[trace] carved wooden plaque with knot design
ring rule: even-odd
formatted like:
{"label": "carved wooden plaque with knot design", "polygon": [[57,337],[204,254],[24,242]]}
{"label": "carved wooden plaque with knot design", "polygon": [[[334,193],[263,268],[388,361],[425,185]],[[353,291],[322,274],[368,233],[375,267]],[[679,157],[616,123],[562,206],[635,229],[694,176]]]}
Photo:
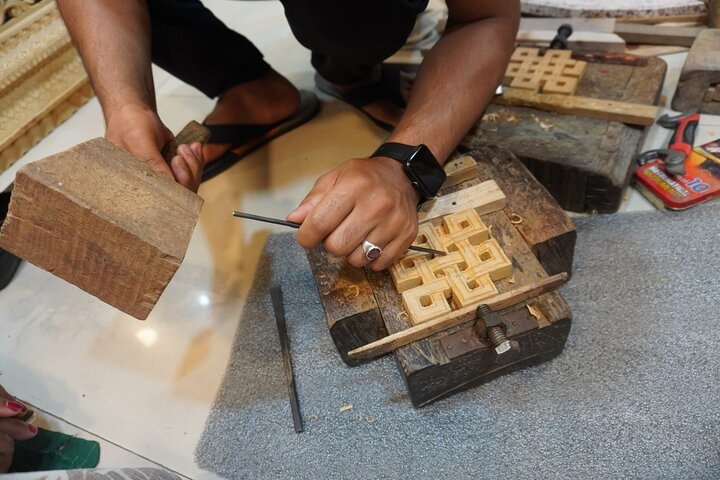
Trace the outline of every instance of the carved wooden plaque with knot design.
{"label": "carved wooden plaque with knot design", "polygon": [[448,252],[446,256],[432,256],[411,251],[391,266],[390,271],[394,283],[403,300],[404,307],[414,325],[431,320],[461,308],[481,303],[483,299],[499,293],[493,281],[512,275],[512,264],[496,240],[491,237],[491,231],[473,208],[464,211],[444,216],[420,225],[418,235],[414,244]]}

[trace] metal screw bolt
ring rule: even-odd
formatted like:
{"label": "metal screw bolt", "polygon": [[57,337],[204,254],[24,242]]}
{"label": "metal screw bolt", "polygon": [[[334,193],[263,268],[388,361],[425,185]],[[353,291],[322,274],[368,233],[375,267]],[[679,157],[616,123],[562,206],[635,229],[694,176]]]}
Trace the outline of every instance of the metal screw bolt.
{"label": "metal screw bolt", "polygon": [[[486,334],[490,342],[495,348],[496,354],[499,355],[505,354],[513,349],[513,342],[508,340],[502,327],[498,325],[488,326]],[[478,313],[480,314],[481,318],[488,319],[493,312],[487,304],[481,304],[478,308]]]}

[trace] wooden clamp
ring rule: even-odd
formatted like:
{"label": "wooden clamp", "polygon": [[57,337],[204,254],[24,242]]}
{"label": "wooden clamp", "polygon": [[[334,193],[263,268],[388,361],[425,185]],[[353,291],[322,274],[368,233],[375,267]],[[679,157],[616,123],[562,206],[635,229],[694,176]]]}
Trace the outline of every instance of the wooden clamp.
{"label": "wooden clamp", "polygon": [[[476,315],[477,305],[473,305],[393,334],[348,352],[348,358],[356,360],[374,358],[392,351],[416,341],[426,338],[432,335],[475,319]],[[487,299],[482,301],[494,311],[509,307],[554,289],[566,282],[569,274],[562,272]]]}
{"label": "wooden clamp", "polygon": [[[139,319],[147,317],[184,258],[203,203],[202,198],[154,170],[147,164],[103,138],[97,138],[20,168],[17,173],[7,216],[0,232],[0,247],[73,284],[103,301]],[[179,144],[208,140],[209,130],[192,121],[163,151],[166,159],[172,158]]]}

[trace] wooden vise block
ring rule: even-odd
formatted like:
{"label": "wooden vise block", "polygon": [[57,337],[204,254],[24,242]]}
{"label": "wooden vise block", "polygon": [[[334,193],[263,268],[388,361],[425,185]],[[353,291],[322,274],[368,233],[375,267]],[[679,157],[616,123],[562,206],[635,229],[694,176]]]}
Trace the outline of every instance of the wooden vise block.
{"label": "wooden vise block", "polygon": [[[147,317],[178,268],[185,254],[203,203],[201,197],[153,170],[149,165],[102,138],[97,138],[18,169],[7,217],[0,232],[0,247],[75,285],[105,302],[139,319]],[[178,141],[202,141],[207,139],[207,130],[193,122],[164,151],[166,155],[174,155]]]}

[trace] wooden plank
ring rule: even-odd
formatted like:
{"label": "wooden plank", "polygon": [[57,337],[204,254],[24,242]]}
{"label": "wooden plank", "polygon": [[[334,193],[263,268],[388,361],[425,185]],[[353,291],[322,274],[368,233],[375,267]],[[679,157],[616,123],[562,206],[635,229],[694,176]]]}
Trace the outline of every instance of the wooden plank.
{"label": "wooden plank", "polygon": [[139,319],[147,317],[179,266],[185,254],[203,202],[199,196],[153,170],[150,166],[102,138],[98,138],[20,168],[17,173],[8,215],[0,233],[0,247],[75,285],[105,302]]}
{"label": "wooden plank", "polygon": [[434,218],[439,217],[462,210],[473,208],[481,215],[502,209],[506,203],[506,198],[503,192],[499,188],[496,182],[492,180],[489,180],[465,189],[427,201],[422,206],[418,211],[418,223],[424,223]]}
{"label": "wooden plank", "polygon": [[[588,51],[619,52],[625,52],[625,41],[619,36],[613,33],[593,32],[573,32],[568,41],[568,48],[573,50]],[[519,30],[516,39],[520,45],[527,46],[548,46],[557,34],[557,29],[553,30]]]}
{"label": "wooden plank", "polygon": [[690,47],[697,36],[705,28],[699,27],[672,27],[631,23],[617,23],[614,32],[629,43],[681,46]]}
{"label": "wooden plank", "polygon": [[[434,334],[476,319],[477,306],[471,306],[447,314],[434,320],[428,321],[388,336],[369,344],[351,351],[347,354],[351,358],[358,358],[362,359],[375,358],[395,350],[411,343],[428,337]],[[489,298],[482,301],[495,311],[504,309],[557,288],[564,283],[568,277],[567,273],[561,273]]]}
{"label": "wooden plank", "polygon": [[613,33],[615,28],[615,19],[611,18],[550,18],[528,17],[523,17],[520,19],[519,32],[526,31],[539,30],[552,31],[557,32],[561,25],[570,24],[573,29],[573,35],[577,32],[590,32]]}
{"label": "wooden plank", "polygon": [[707,19],[707,15],[704,13],[698,13],[696,14],[661,15],[637,17],[639,16],[629,16],[616,18],[616,24],[623,23],[631,23],[653,25],[664,23],[692,23],[702,25],[706,23]]}
{"label": "wooden plank", "polygon": [[716,101],[714,95],[708,95],[709,90],[720,83],[720,37],[720,29],[706,29],[700,33],[691,48],[684,64],[672,103],[672,109],[684,111],[694,108],[699,108],[701,113],[720,115],[720,101]]}
{"label": "wooden plank", "polygon": [[573,115],[580,115],[637,125],[649,126],[653,124],[657,115],[657,107],[650,105],[622,102],[574,95],[544,94],[521,89],[507,87],[502,96],[497,96],[493,99],[493,103],[504,105],[510,105],[530,107],[552,112]]}
{"label": "wooden plank", "polygon": [[323,306],[329,330],[334,343],[343,360],[350,365],[357,365],[361,360],[348,358],[347,352],[368,343],[388,335],[364,269],[352,267],[342,258],[338,258],[328,254],[321,246],[307,251],[310,266]]}

